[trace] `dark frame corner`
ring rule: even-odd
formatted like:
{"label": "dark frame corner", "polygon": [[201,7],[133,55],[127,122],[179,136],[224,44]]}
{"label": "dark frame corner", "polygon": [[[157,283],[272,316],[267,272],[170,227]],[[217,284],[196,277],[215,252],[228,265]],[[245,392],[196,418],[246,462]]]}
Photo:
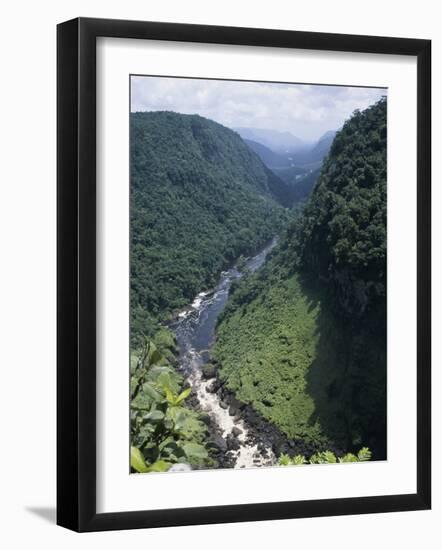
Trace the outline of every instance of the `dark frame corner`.
{"label": "dark frame corner", "polygon": [[[431,273],[431,42],[427,40],[258,29],[80,18],[62,23],[57,27],[57,231],[57,327],[57,524],[76,531],[91,531],[263,520],[418,510],[430,509],[431,502]],[[96,37],[110,37],[291,48],[416,56],[418,85],[417,164],[418,266],[417,343],[417,494],[355,498],[234,505],[197,508],[96,514],[96,418],[95,309],[96,287],[95,275],[96,247],[94,236],[96,229],[96,184],[95,177],[96,155]]]}

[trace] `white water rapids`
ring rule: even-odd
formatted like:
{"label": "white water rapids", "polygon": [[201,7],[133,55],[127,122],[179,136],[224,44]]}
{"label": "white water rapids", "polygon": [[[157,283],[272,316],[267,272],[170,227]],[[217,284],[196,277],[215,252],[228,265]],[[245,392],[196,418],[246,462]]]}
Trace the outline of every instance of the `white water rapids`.
{"label": "white water rapids", "polygon": [[[222,273],[218,284],[212,292],[200,292],[189,307],[179,313],[173,327],[180,351],[180,358],[181,368],[191,386],[197,398],[202,411],[206,412],[219,431],[224,441],[231,434],[234,427],[242,431],[235,436],[239,444],[239,449],[227,451],[235,460],[234,468],[247,468],[261,466],[270,466],[276,463],[276,458],[271,448],[266,448],[264,453],[259,449],[243,419],[229,413],[228,404],[224,403],[219,395],[210,391],[210,386],[214,383],[214,378],[207,380],[202,376],[202,366],[208,362],[210,349],[214,339],[216,322],[227,301],[230,287],[233,280],[240,278],[243,274],[235,267]],[[268,252],[274,247],[275,240],[258,254],[246,262],[246,268],[250,271],[254,271],[262,265]]]}
{"label": "white water rapids", "polygon": [[270,466],[274,464],[276,459],[271,449],[267,449],[267,458],[264,458],[259,451],[257,445],[250,442],[248,438],[248,430],[243,420],[241,419],[235,421],[234,416],[230,414],[228,408],[221,407],[221,398],[215,393],[210,393],[208,389],[213,380],[203,380],[200,368],[195,368],[192,372],[188,379],[194,389],[202,410],[210,415],[214,422],[220,430],[221,434],[224,439],[230,434],[235,426],[242,431],[236,437],[240,444],[240,449],[229,451],[236,459],[234,468],[246,468],[260,466]]}

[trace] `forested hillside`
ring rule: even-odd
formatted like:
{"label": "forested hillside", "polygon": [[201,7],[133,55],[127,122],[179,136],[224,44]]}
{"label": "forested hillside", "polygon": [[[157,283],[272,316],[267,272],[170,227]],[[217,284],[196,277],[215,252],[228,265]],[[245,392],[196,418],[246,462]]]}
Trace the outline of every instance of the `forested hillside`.
{"label": "forested hillside", "polygon": [[158,320],[164,320],[173,311],[191,302],[197,293],[212,286],[221,270],[230,264],[241,255],[255,252],[278,232],[287,218],[285,207],[289,202],[287,186],[263,164],[256,154],[250,150],[236,133],[212,121],[196,115],[183,115],[166,111],[156,112],[132,113],[130,120],[131,164],[131,333],[133,346],[139,345],[141,334],[149,336],[157,329]]}
{"label": "forested hillside", "polygon": [[300,172],[301,168],[296,167],[277,171],[281,179],[286,182],[290,189],[292,199],[293,203],[304,201],[310,194],[315,186],[321,171],[320,168],[308,171],[305,173]]}
{"label": "forested hillside", "polygon": [[386,116],[387,102],[382,100],[363,112],[355,112],[335,138],[316,186],[299,218],[288,229],[263,269],[237,282],[227,307],[220,319],[214,355],[220,366],[219,376],[240,400],[250,404],[292,438],[352,451],[362,444],[370,447],[377,459],[386,457]]}
{"label": "forested hillside", "polygon": [[[254,134],[252,129],[239,129],[242,136],[246,144],[260,157],[264,164],[286,183],[290,191],[289,199],[291,204],[303,202],[310,194],[315,185],[321,171],[322,165],[328,154],[336,132],[334,131],[328,131],[313,145],[304,144],[303,146],[296,149],[290,148],[284,151],[277,149],[272,149],[259,142],[248,139],[244,136],[255,135],[259,137],[264,130],[256,130]],[[266,135],[264,132],[263,136],[265,139]]]}

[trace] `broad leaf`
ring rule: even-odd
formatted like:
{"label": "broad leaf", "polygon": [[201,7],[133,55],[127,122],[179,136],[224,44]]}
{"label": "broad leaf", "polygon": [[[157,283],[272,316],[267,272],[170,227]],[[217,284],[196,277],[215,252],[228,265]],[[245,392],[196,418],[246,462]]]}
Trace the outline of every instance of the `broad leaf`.
{"label": "broad leaf", "polygon": [[161,354],[154,344],[151,342],[149,347],[148,358],[148,362],[149,366],[151,366],[159,364],[163,359],[162,355]]}
{"label": "broad leaf", "polygon": [[145,383],[142,388],[142,392],[149,396],[152,400],[158,403],[159,402],[163,401],[163,396],[154,388],[152,384],[148,383]]}
{"label": "broad leaf", "polygon": [[176,404],[176,397],[170,389],[169,387],[165,386],[163,386],[165,393],[167,401],[173,406]]}
{"label": "broad leaf", "polygon": [[157,384],[162,387],[165,392],[167,388],[170,392],[172,385],[171,380],[169,372],[161,372],[157,378]]}
{"label": "broad leaf", "polygon": [[186,388],[176,399],[176,403],[174,404],[178,405],[182,403],[189,395],[191,393],[192,389],[190,386],[189,388]]}
{"label": "broad leaf", "polygon": [[144,391],[144,387],[143,386],[143,391],[140,391],[134,399],[132,400],[131,404],[131,408],[133,409],[146,410],[150,410],[152,403],[152,397],[147,394],[148,393]]}
{"label": "broad leaf", "polygon": [[150,466],[148,467],[146,471],[149,472],[164,472],[168,470],[170,468],[171,464],[172,463],[161,460],[158,460]]}
{"label": "broad leaf", "polygon": [[159,410],[154,410],[143,416],[143,419],[147,421],[154,421],[156,422],[162,420],[165,416],[163,412]]}
{"label": "broad leaf", "polygon": [[131,465],[133,469],[140,473],[145,473],[148,471],[148,467],[141,452],[138,448],[131,446]]}
{"label": "broad leaf", "polygon": [[189,459],[195,458],[196,459],[204,459],[208,457],[208,453],[204,446],[201,445],[196,443],[189,443],[191,442],[184,444],[183,448],[186,455]]}

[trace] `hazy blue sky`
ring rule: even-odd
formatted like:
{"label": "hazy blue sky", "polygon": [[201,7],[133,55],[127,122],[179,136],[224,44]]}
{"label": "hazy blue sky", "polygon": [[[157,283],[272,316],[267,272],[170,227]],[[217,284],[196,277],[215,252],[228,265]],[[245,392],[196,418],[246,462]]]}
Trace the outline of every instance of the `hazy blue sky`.
{"label": "hazy blue sky", "polygon": [[288,131],[304,140],[315,140],[327,131],[338,129],[356,108],[364,109],[388,92],[384,89],[313,85],[281,84],[159,77],[133,76],[132,78],[131,111],[144,111],[169,110],[185,114],[197,114],[214,120],[228,127],[249,127]]}

